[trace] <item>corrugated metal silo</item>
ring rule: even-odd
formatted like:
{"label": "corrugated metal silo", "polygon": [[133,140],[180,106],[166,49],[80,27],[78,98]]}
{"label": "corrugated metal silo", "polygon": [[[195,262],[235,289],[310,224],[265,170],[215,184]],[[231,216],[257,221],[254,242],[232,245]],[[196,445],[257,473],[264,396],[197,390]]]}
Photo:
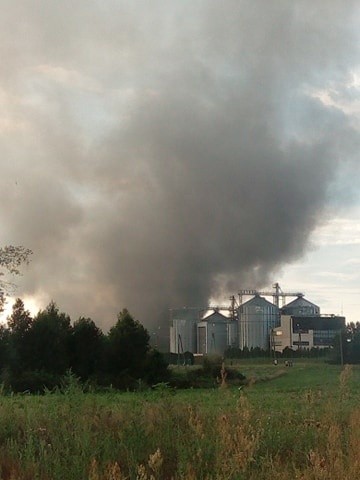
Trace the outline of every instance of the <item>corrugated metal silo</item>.
{"label": "corrugated metal silo", "polygon": [[236,320],[229,320],[227,324],[227,347],[238,347],[239,341],[238,325],[238,321]]}
{"label": "corrugated metal silo", "polygon": [[205,318],[197,324],[198,340],[198,353],[207,354],[214,354],[223,355],[228,345],[228,329],[229,319],[220,313],[215,311],[214,313]]}
{"label": "corrugated metal silo", "polygon": [[196,325],[199,319],[199,310],[195,308],[185,308],[181,309],[175,309],[171,311],[170,342],[170,353],[182,353],[187,352],[196,353],[197,349],[196,332]]}
{"label": "corrugated metal silo", "polygon": [[262,349],[269,349],[269,337],[271,329],[280,325],[279,308],[262,297],[257,295],[239,307],[239,346],[242,350],[244,347],[251,348],[258,347]]}
{"label": "corrugated metal silo", "polygon": [[281,312],[283,315],[300,316],[305,316],[320,315],[320,307],[305,299],[302,295],[298,295],[298,297],[294,300],[283,307],[282,306]]}

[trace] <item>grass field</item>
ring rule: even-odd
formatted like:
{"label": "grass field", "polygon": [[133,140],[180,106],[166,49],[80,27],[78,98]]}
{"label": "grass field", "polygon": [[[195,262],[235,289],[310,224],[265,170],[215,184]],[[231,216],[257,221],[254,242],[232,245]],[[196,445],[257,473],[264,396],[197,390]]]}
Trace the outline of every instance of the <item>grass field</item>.
{"label": "grass field", "polygon": [[83,393],[74,381],[61,393],[49,393],[43,396],[0,396],[0,463],[1,479],[18,479],[65,480],[78,479],[101,480],[137,479],[141,480],[170,479],[299,479],[354,480],[360,478],[360,368],[356,366],[342,368],[320,362],[297,360],[291,369],[281,364],[274,366],[266,360],[255,362],[243,361],[237,366],[250,380],[248,386],[185,390],[176,391],[161,385],[156,390],[134,393],[109,392],[105,394]]}

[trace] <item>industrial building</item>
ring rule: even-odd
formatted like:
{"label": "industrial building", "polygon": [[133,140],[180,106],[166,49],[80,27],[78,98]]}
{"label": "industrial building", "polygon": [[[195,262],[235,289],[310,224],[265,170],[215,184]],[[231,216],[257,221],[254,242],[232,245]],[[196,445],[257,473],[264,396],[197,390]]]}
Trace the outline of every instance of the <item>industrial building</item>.
{"label": "industrial building", "polygon": [[[194,307],[171,310],[170,323],[170,352],[179,354],[187,352],[202,354],[216,354],[223,355],[226,349],[230,347],[247,348],[259,348],[265,350],[271,349],[281,353],[285,348],[297,349],[326,348],[331,346],[334,338],[345,325],[345,318],[341,316],[329,315],[322,315],[319,307],[305,298],[303,293],[295,292],[283,292],[277,282],[273,291],[239,290],[239,302],[235,302],[235,296],[230,297],[231,303],[229,307],[209,306],[201,308]],[[297,297],[293,300],[286,304],[286,297]],[[273,303],[265,298],[272,296]]]}
{"label": "industrial building", "polygon": [[302,349],[321,348],[327,348],[332,346],[334,338],[345,325],[345,318],[341,316],[329,315],[319,315],[309,316],[301,316],[281,315],[281,325],[273,329],[270,333],[270,340],[271,348],[277,352],[281,352],[286,348],[290,348],[294,350]]}

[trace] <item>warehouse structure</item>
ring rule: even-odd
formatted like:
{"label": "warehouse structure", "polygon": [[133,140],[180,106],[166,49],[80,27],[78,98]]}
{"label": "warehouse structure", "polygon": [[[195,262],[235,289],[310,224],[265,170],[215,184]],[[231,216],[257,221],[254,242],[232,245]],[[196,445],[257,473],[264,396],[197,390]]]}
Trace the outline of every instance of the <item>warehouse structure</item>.
{"label": "warehouse structure", "polygon": [[[282,291],[278,283],[275,283],[273,292],[261,292],[254,290],[240,290],[239,295],[239,302],[235,302],[235,297],[231,297],[231,305],[227,307],[219,307],[187,308],[171,310],[170,323],[170,352],[179,354],[187,352],[203,354],[223,354],[228,347],[248,348],[257,348],[281,352],[287,348],[296,349],[327,348],[331,346],[336,335],[345,325],[345,318],[341,316],[329,315],[321,315],[319,307],[305,298],[302,293],[286,293]],[[296,296],[295,299],[286,304],[285,299],[290,296]],[[273,296],[273,302],[268,301],[264,296]],[[244,301],[244,297],[252,297]],[[279,306],[281,298],[283,305]]]}

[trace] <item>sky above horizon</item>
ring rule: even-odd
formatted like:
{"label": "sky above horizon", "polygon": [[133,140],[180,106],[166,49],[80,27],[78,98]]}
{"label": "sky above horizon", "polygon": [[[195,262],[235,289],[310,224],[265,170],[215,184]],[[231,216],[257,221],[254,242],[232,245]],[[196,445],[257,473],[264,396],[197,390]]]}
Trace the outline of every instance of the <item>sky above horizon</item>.
{"label": "sky above horizon", "polygon": [[126,307],[150,329],[167,322],[169,307],[205,305],[212,298],[223,302],[243,288],[268,288],[277,281],[284,291],[301,291],[325,313],[344,314],[349,322],[360,320],[360,190],[360,94],[360,4],[355,0],[293,0],[229,0],[219,3],[201,0],[152,1],[90,0],[54,2],[42,0],[1,0],[0,129],[1,174],[0,179],[0,245],[23,245],[33,250],[32,261],[18,280],[17,293],[33,311],[53,300],[74,319],[80,316],[91,317],[104,330],[114,323],[117,312]]}

